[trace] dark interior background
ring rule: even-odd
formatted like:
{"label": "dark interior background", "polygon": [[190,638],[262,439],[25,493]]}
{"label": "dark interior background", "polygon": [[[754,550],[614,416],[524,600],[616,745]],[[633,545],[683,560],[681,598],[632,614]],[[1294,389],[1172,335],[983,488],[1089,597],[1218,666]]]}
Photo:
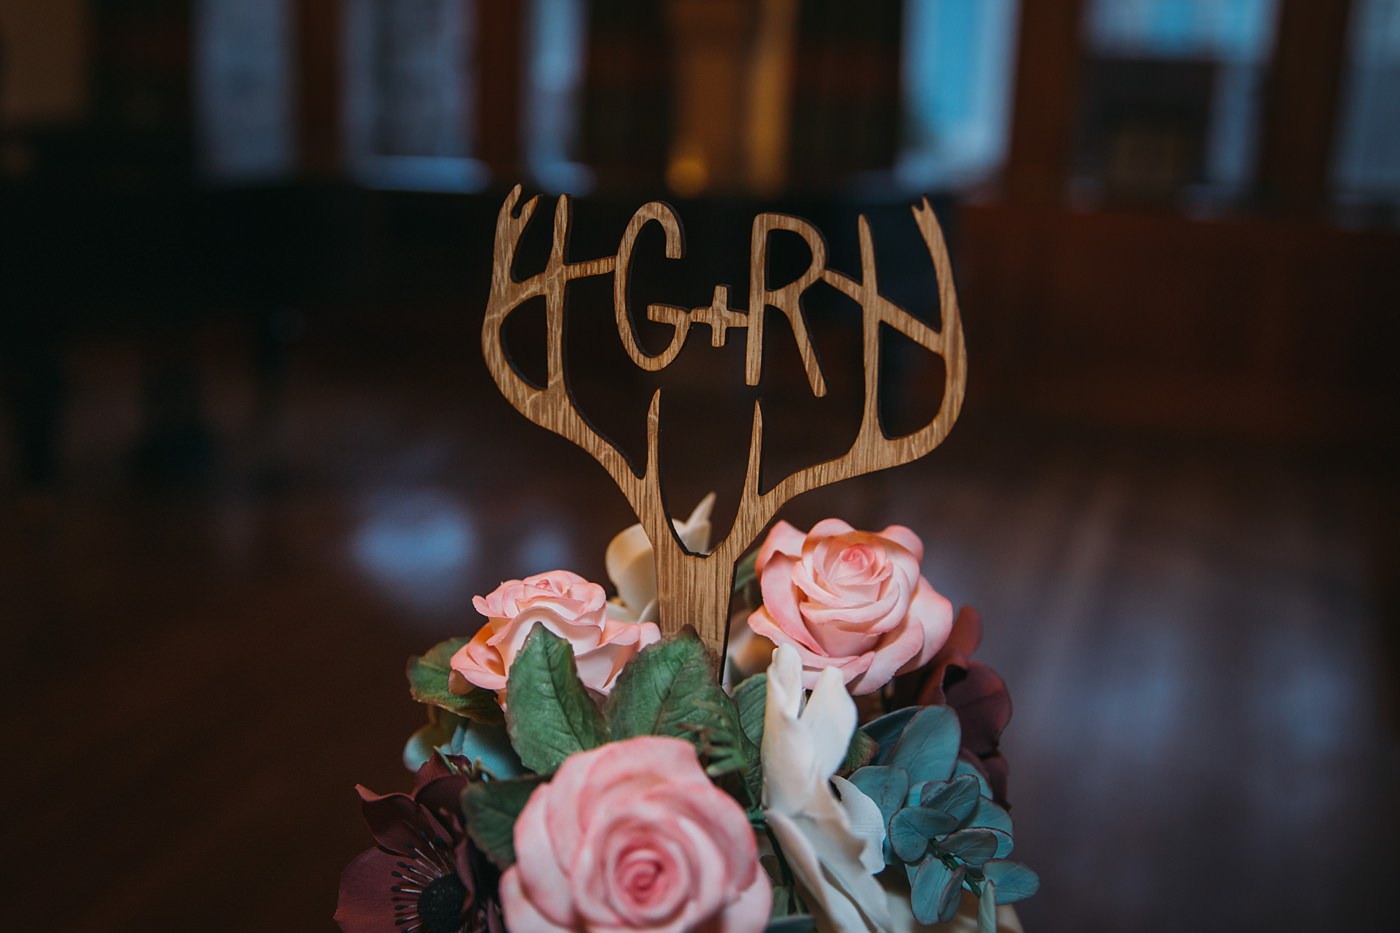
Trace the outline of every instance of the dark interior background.
{"label": "dark interior background", "polygon": [[[478,624],[469,600],[505,579],[564,566],[601,581],[606,542],[632,520],[624,501],[589,457],[522,419],[497,394],[479,352],[495,216],[513,184],[543,198],[521,256],[521,275],[542,263],[555,193],[575,193],[573,257],[610,256],[633,210],[650,199],[673,203],[685,227],[686,258],[666,263],[655,227],[639,240],[632,301],[706,305],[719,282],[746,306],[752,216],[771,209],[807,216],[827,235],[830,266],[858,275],[857,216],[872,223],[882,293],[919,314],[933,314],[936,282],[908,211],[926,193],[949,235],[971,362],[967,406],[950,439],[923,462],[810,493],[783,513],[800,526],[833,514],[867,529],[903,522],[926,540],[925,574],[942,593],[983,610],[983,658],[1007,676],[1018,711],[1005,738],[1019,851],[1044,882],[1020,913],[1030,932],[1380,929],[1391,914],[1400,839],[1400,549],[1396,441],[1400,420],[1400,4],[1394,0],[868,1],[702,0],[7,0],[0,8],[0,729],[8,814],[0,841],[0,886],[28,929],[330,929],[339,870],[369,842],[351,787],[405,788],[400,744],[422,720],[401,679],[406,656]],[[650,391],[664,386],[666,493],[675,513],[715,489],[721,529],[735,509],[753,397],[766,400],[770,476],[842,452],[859,422],[860,348],[851,303],[815,288],[806,307],[831,394],[813,399],[785,323],[770,311],[764,381],[743,387],[741,333],[716,350],[700,332],[663,374],[632,367],[612,326],[609,279],[572,285],[568,350],[577,403],[616,442],[637,453]],[[939,362],[893,341],[882,359],[882,413],[891,429],[917,427],[936,409]],[[540,310],[522,312],[508,334],[523,368],[539,360]],[[804,249],[775,239],[769,280],[805,266]],[[642,340],[659,349],[666,329],[642,322]]]}

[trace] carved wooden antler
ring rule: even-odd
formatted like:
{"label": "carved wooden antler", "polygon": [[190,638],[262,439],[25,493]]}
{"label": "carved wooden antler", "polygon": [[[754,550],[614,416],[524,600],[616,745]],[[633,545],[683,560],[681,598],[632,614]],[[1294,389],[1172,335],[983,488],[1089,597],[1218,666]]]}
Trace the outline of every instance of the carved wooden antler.
{"label": "carved wooden antler", "polygon": [[[662,353],[648,356],[637,344],[626,308],[626,273],[636,235],[648,221],[664,227],[667,258],[680,259],[684,250],[679,226],[669,206],[653,202],[638,210],[623,237],[617,256],[572,263],[565,258],[572,210],[568,196],[561,196],[556,206],[551,254],[543,271],[520,282],[511,275],[518,242],[539,201],[533,197],[515,213],[521,190],[518,185],[507,197],[497,218],[491,291],[483,326],[483,350],[488,367],[505,398],[531,421],[572,441],[599,461],[620,489],[650,538],[656,556],[661,628],[669,633],[694,624],[702,639],[722,657],[726,641],[728,608],[735,564],[786,502],[804,491],[919,459],[941,443],[959,414],[964,395],[966,362],[960,317],[944,237],[926,199],[912,212],[932,257],[939,285],[940,329],[933,329],[879,294],[873,245],[866,217],[859,217],[862,275],[859,281],[826,267],[825,246],[818,232],[803,219],[764,213],[755,219],[748,319],[727,306],[727,288],[718,286],[711,306],[689,310],[666,305],[650,305],[648,317],[674,326],[672,341]],[[653,394],[648,411],[645,470],[638,476],[620,449],[590,426],[571,397],[564,367],[563,328],[565,289],[570,280],[614,273],[614,309],[623,345],[636,364],[652,371],[666,367],[682,348],[692,322],[710,324],[715,347],[723,345],[727,328],[747,326],[746,382],[756,386],[761,373],[764,307],[773,306],[788,316],[813,393],[823,395],[827,390],[803,321],[799,298],[818,279],[852,298],[863,307],[864,403],[860,428],[850,449],[841,457],[796,471],[765,492],[759,489],[763,430],[762,403],[755,401],[749,456],[741,500],[733,527],[709,555],[688,552],[675,532],[661,496],[658,449],[660,390]],[[880,324],[887,324],[945,360],[944,394],[938,412],[928,424],[908,436],[886,437],[878,418]],[[530,298],[546,298],[547,378],[542,388],[527,382],[509,361],[501,333],[508,316]],[[803,276],[776,289],[768,290],[765,275],[767,237],[771,230],[786,230],[804,237],[812,251],[812,264]]]}

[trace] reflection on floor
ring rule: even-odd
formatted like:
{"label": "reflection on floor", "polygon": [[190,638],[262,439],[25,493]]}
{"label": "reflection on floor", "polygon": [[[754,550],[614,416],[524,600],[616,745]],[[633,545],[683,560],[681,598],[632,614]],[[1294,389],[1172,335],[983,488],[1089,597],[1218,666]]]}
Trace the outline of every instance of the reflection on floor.
{"label": "reflection on floor", "polygon": [[[483,379],[467,322],[445,339],[326,346],[297,358],[279,411],[261,411],[250,396],[238,352],[211,349],[208,404],[221,446],[211,476],[180,487],[143,485],[127,467],[136,418],[134,359],[119,341],[76,349],[61,486],[21,495],[7,482],[0,542],[5,649],[0,675],[9,813],[0,841],[3,887],[66,929],[329,929],[339,869],[369,843],[351,787],[403,788],[399,744],[421,718],[401,682],[404,657],[473,624],[469,598],[504,578],[564,566],[601,580],[603,545],[631,519],[621,498],[587,457],[518,419]],[[1055,433],[976,420],[976,402],[946,447],[921,464],[811,494],[787,513],[800,526],[831,513],[868,528],[902,521],[926,538],[925,575],[952,600],[978,605],[988,626],[982,656],[1007,675],[1018,709],[1006,739],[1021,853],[1043,876],[1044,892],[1022,910],[1029,931],[1313,930],[1371,926],[1400,867],[1394,652],[1395,489],[1377,461]],[[704,470],[690,464],[686,489],[704,486]]]}

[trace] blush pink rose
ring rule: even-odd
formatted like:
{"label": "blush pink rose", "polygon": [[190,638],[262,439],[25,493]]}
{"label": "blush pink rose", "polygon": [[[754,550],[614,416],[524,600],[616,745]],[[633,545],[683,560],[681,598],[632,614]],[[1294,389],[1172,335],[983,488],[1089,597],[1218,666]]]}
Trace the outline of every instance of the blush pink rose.
{"label": "blush pink rose", "polygon": [[786,522],[778,522],[761,546],[756,562],[763,603],[748,619],[751,630],[775,643],[792,645],[801,654],[804,686],[812,690],[823,668],[837,667],[854,696],[876,692],[898,674],[922,666],[932,659],[948,638],[953,622],[952,605],[921,576],[922,540],[905,526],[891,525],[879,533],[859,531],[839,519],[825,519],[805,534]]}
{"label": "blush pink rose", "polygon": [[675,738],[646,736],[605,745],[567,758],[551,781],[533,792],[513,829],[517,862],[502,876],[500,889],[506,924],[513,933],[567,933],[641,931],[736,933],[764,931],[770,914],[772,888],[759,862],[754,834],[742,807],[707,778],[690,743]]}
{"label": "blush pink rose", "polygon": [[504,701],[508,672],[529,631],[538,623],[571,643],[581,681],[596,692],[608,693],[622,667],[643,647],[660,640],[660,631],[654,623],[639,623],[610,618],[604,588],[570,571],[555,571],[505,582],[488,596],[474,596],[473,606],[489,620],[474,637],[452,656],[449,686],[456,693],[466,693],[474,686],[498,692]]}

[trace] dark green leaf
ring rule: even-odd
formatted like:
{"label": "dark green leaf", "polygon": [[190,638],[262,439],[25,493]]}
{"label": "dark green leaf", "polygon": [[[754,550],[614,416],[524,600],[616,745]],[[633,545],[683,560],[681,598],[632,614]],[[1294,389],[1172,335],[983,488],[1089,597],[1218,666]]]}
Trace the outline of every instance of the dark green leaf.
{"label": "dark green leaf", "polygon": [[809,915],[787,916],[781,919],[771,921],[765,929],[765,933],[813,933],[816,929],[815,919]]}
{"label": "dark green leaf", "polygon": [[746,679],[735,688],[733,696],[734,702],[738,709],[741,723],[745,733],[755,746],[761,748],[763,736],[766,711],[766,674],[756,674]]}
{"label": "dark green leaf", "polygon": [[989,883],[995,884],[1000,903],[1009,904],[1028,898],[1039,890],[1040,883],[1037,874],[1029,868],[1019,863],[1005,860],[994,860],[986,863],[983,870]]}
{"label": "dark green leaf", "polygon": [[955,826],[963,826],[978,807],[980,784],[974,777],[964,775],[955,777],[953,781],[941,784],[928,784],[921,790],[920,805],[929,809],[941,810],[955,821]]}
{"label": "dark green leaf", "polygon": [[930,781],[947,781],[952,774],[957,760],[960,741],[960,728],[956,713],[947,706],[929,706],[919,710],[909,719],[894,746],[889,763],[909,771],[911,782]]}
{"label": "dark green leaf", "polygon": [[694,632],[687,630],[679,635],[642,649],[623,669],[608,699],[607,710],[613,739],[618,740],[644,735],[660,735],[689,738],[700,728],[740,728],[737,713],[731,721],[725,710],[733,708],[733,703],[714,679],[709,656]]}
{"label": "dark green leaf", "polygon": [[870,763],[879,748],[873,739],[861,729],[857,728],[852,735],[845,760],[839,770],[840,774],[848,774]]}
{"label": "dark green leaf", "polygon": [[956,856],[964,862],[976,867],[981,867],[986,861],[994,856],[998,850],[1000,833],[994,830],[984,829],[968,829],[953,833],[938,842],[940,848]]}
{"label": "dark green leaf", "polygon": [[463,717],[483,722],[502,722],[502,713],[494,693],[474,687],[466,694],[456,694],[449,689],[450,659],[469,639],[460,636],[440,643],[422,655],[410,658],[407,665],[407,675],[413,700],[434,706]]}
{"label": "dark green leaf", "polygon": [[522,763],[531,770],[541,774],[552,773],[570,755],[597,747],[608,741],[607,723],[579,678],[570,643],[537,624],[527,636],[510,669],[507,696],[507,722],[512,743]]}
{"label": "dark green leaf", "polygon": [[462,793],[461,804],[467,830],[476,846],[501,869],[505,869],[515,862],[513,839],[514,825],[534,789],[542,783],[542,778],[532,777],[512,780],[475,782],[468,785]]}
{"label": "dark green leaf", "polygon": [[901,769],[884,766],[866,766],[853,773],[850,779],[853,784],[874,801],[884,817],[887,827],[894,814],[904,807],[908,784],[908,774]]}
{"label": "dark green leaf", "polygon": [[994,883],[988,882],[983,885],[979,901],[978,918],[978,927],[979,933],[997,933],[997,927],[996,912],[997,904],[996,887]]}
{"label": "dark green leaf", "polygon": [[[950,869],[939,859],[932,856],[923,862],[914,873],[911,886],[911,902],[915,916],[921,923],[928,924],[949,921],[956,912],[964,872],[960,867],[955,870]],[[951,912],[947,909],[951,901]]]}

